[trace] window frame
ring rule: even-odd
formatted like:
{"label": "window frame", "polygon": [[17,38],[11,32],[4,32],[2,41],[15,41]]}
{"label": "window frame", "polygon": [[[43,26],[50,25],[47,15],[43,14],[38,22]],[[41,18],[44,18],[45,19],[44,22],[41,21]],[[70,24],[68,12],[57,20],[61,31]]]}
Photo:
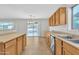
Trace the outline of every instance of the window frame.
{"label": "window frame", "polygon": [[[72,12],[71,15],[72,13],[71,17],[72,21],[71,19],[71,29],[73,30],[76,28],[73,28],[73,8],[78,5],[79,5],[79,4],[75,4],[75,5],[71,7]],[[77,29],[75,30],[79,30],[79,29]]]}
{"label": "window frame", "polygon": [[[11,22],[2,22],[3,23],[3,25],[2,25],[2,30],[0,30],[1,31],[15,30],[15,26],[14,23]],[[7,29],[4,29],[4,26],[11,26],[12,25],[13,27],[12,29],[9,29],[7,28]],[[4,25],[4,23],[8,23],[9,25]],[[12,23],[12,24],[11,24]],[[12,24],[13,24],[13,25]]]}

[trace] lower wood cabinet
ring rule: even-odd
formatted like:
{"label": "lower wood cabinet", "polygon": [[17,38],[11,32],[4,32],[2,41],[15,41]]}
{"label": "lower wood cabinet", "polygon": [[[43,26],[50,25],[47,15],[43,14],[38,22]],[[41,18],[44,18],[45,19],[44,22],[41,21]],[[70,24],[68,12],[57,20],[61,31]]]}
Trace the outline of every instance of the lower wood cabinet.
{"label": "lower wood cabinet", "polygon": [[71,55],[73,54],[68,51],[64,49],[63,50],[63,55]]}
{"label": "lower wood cabinet", "polygon": [[27,42],[26,35],[23,35],[22,38],[23,39],[22,43],[23,47],[22,45],[23,51],[25,48],[27,43],[26,40]]}
{"label": "lower wood cabinet", "polygon": [[26,45],[26,35],[24,34],[20,36],[19,36],[14,39],[12,39],[6,42],[1,42],[0,45],[0,55],[20,55],[23,51]]}
{"label": "lower wood cabinet", "polygon": [[62,55],[62,41],[60,39],[56,38],[55,39],[55,54],[58,55]]}
{"label": "lower wood cabinet", "polygon": [[47,46],[50,48],[51,43],[50,36],[50,32],[46,32],[45,34],[46,42]]}
{"label": "lower wood cabinet", "polygon": [[79,48],[76,47],[60,39],[56,38],[55,39],[55,54],[58,55],[79,55]]}
{"label": "lower wood cabinet", "polygon": [[23,35],[17,38],[17,44],[16,42],[17,48],[17,53],[18,55],[21,54],[24,49],[25,49],[26,45],[26,35]]}
{"label": "lower wood cabinet", "polygon": [[74,46],[65,42],[63,42],[63,54],[66,55],[79,55],[79,48],[77,48]]}
{"label": "lower wood cabinet", "polygon": [[21,36],[17,38],[17,44],[16,42],[17,46],[17,54],[21,54],[22,52],[22,37]]}
{"label": "lower wood cabinet", "polygon": [[4,50],[6,55],[12,55],[16,54],[16,39],[14,39],[10,41],[5,43],[5,50]]}
{"label": "lower wood cabinet", "polygon": [[47,44],[50,49],[51,42],[50,39],[51,38],[47,38]]}

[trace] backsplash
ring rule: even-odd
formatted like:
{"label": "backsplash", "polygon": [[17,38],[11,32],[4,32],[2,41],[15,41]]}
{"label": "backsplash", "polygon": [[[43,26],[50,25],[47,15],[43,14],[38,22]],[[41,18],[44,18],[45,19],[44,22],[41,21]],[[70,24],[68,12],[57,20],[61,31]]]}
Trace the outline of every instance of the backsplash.
{"label": "backsplash", "polygon": [[52,26],[49,28],[51,32],[54,31],[67,32],[72,34],[79,35],[79,30],[68,30],[68,26],[66,25],[63,25],[59,26]]}
{"label": "backsplash", "polygon": [[61,25],[59,26],[52,26],[50,27],[50,31],[54,30],[59,31],[65,31],[63,30],[67,31],[68,30],[67,25]]}

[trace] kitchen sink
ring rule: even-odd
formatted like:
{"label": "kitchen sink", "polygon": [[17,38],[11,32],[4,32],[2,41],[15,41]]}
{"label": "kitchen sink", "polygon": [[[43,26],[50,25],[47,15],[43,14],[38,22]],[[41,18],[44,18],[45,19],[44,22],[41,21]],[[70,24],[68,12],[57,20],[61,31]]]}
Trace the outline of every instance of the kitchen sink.
{"label": "kitchen sink", "polygon": [[79,43],[79,40],[68,40],[75,43]]}
{"label": "kitchen sink", "polygon": [[72,37],[70,36],[63,36],[62,38],[68,39],[72,39]]}
{"label": "kitchen sink", "polygon": [[59,35],[59,37],[66,39],[72,39],[72,36],[68,35]]}
{"label": "kitchen sink", "polygon": [[77,38],[75,38],[70,35],[61,35],[63,34],[59,35],[58,36],[64,39],[74,43],[79,44],[79,39]]}

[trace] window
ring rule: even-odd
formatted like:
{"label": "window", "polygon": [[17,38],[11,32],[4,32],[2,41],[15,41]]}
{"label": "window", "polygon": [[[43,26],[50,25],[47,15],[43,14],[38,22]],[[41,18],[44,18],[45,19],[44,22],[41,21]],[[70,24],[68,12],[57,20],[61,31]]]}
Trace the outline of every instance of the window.
{"label": "window", "polygon": [[79,29],[79,5],[75,5],[72,9],[72,18],[73,20],[72,25],[72,29]]}
{"label": "window", "polygon": [[1,22],[0,23],[0,30],[3,30],[1,31],[6,30],[13,30],[14,28],[14,24],[13,23]]}

